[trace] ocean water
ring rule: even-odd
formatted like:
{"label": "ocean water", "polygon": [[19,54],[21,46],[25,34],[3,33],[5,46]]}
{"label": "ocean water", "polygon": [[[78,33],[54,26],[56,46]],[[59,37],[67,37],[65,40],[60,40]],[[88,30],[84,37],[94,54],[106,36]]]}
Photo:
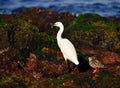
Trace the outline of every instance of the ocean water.
{"label": "ocean water", "polygon": [[0,0],[0,14],[10,14],[18,12],[20,10],[27,8],[40,7],[44,9],[49,9],[54,10],[60,12],[70,12],[76,14],[93,13],[95,13],[105,17],[112,16],[120,17],[120,0]]}

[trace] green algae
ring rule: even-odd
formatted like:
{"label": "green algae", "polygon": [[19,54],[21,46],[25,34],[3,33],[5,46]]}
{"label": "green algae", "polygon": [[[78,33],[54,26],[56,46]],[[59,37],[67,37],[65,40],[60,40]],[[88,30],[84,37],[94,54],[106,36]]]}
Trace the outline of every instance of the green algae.
{"label": "green algae", "polygon": [[[81,15],[78,17],[72,22],[70,24],[65,30],[66,34],[69,33],[70,38],[77,48],[75,49],[79,50],[82,48],[88,48],[88,47],[93,49],[108,50],[120,53],[120,41],[117,34],[116,29],[116,28],[120,26],[120,21],[116,24],[111,22],[106,18],[100,17],[99,15],[93,14],[83,14],[85,15]],[[50,88],[56,88],[54,87],[61,88],[118,88],[120,87],[119,83],[120,81],[119,77],[113,74],[114,73],[102,72],[98,74],[97,73],[96,81],[91,78],[94,77],[94,73],[93,75],[91,71],[89,72],[80,72],[76,74],[72,74],[70,73],[62,75],[59,76],[61,77],[54,78],[44,78],[47,79],[47,80],[40,83],[40,82],[44,77],[37,80],[27,76],[19,75],[11,74],[13,75],[5,76],[0,78],[0,88]],[[29,57],[29,52],[32,52],[38,55],[44,59],[55,58],[53,54],[49,53],[45,53],[40,50],[45,47],[51,48],[57,50],[59,50],[56,39],[54,36],[50,35],[45,32],[40,32],[40,29],[38,28],[34,25],[25,20],[20,18],[13,21],[9,23],[5,22],[0,22],[0,28],[5,29],[6,34],[9,30],[11,36],[10,40],[10,44],[12,44],[12,48],[9,52],[13,51],[14,49],[17,54],[17,59],[21,60],[24,62],[25,59]],[[63,84],[68,80],[73,80],[73,83],[74,87],[66,86]],[[6,40],[9,40],[6,36],[5,34]],[[47,28],[46,24],[44,26]],[[2,36],[2,31],[1,34]]]}
{"label": "green algae", "polygon": [[80,30],[82,31],[76,31],[72,32],[72,36],[71,34],[70,38],[79,49],[82,48],[98,49],[101,50],[108,50],[116,52],[119,52],[120,47],[119,43],[120,45],[120,42],[116,31],[114,30],[109,30],[101,29],[103,30],[95,29],[94,30],[84,31]]}
{"label": "green algae", "polygon": [[[32,80],[34,79],[32,79],[28,77],[23,76],[21,75],[14,74],[10,75],[3,75],[5,76],[1,78],[2,80],[0,83],[0,88],[29,88],[27,87],[32,88],[33,85]],[[33,81],[33,82],[34,82],[35,81]]]}
{"label": "green algae", "polygon": [[7,25],[7,23],[2,21],[0,21],[0,27]]}
{"label": "green algae", "polygon": [[81,15],[73,20],[66,29],[67,30],[75,29],[80,30],[84,30],[99,29],[104,29],[115,28],[116,25],[112,23],[109,22],[107,18],[102,17],[96,14],[84,14],[82,15]]}
{"label": "green algae", "polygon": [[120,86],[119,81],[120,83],[120,78],[114,74],[107,72],[101,72],[103,73],[99,73],[96,81],[95,82],[95,83],[98,88],[102,88],[100,87],[105,88],[107,87],[108,88],[119,88]]}
{"label": "green algae", "polygon": [[9,77],[5,76],[7,77],[4,77],[0,78],[0,83],[3,82],[5,82],[9,80]]}
{"label": "green algae", "polygon": [[[119,40],[118,35],[115,28],[117,28],[116,26],[118,25],[114,24],[111,22],[106,18],[104,18],[96,14],[83,14],[73,20],[68,27],[65,28],[64,36],[69,37],[70,40],[75,43],[75,46],[78,47],[78,50],[83,47],[84,48],[91,48],[103,50],[107,50],[114,51],[119,53],[120,45],[120,44]],[[39,51],[44,47],[52,48],[56,50],[59,50],[56,39],[53,35],[50,35],[45,32],[40,32],[40,29],[38,28],[34,25],[28,22],[23,19],[19,18],[11,22],[7,29],[10,34],[10,45],[11,45],[16,49],[24,50],[32,52],[33,52],[36,54],[45,56],[43,55],[45,54]],[[6,23],[1,23],[4,24]],[[19,51],[18,52],[19,54]]]}
{"label": "green algae", "polygon": [[58,47],[56,38],[43,32],[39,32],[40,36],[43,37],[43,41],[47,41],[47,46],[45,47],[48,47],[58,50]]}
{"label": "green algae", "polygon": [[46,58],[52,58],[50,57],[54,58],[56,56],[50,53],[45,53],[40,50],[45,47],[50,48],[57,50],[59,49],[57,43],[56,38],[43,32],[40,32],[35,35],[30,43],[30,50],[37,55],[38,55],[43,58],[45,59]]}
{"label": "green algae", "polygon": [[63,79],[50,79],[49,81],[44,84],[47,86],[59,86],[60,87],[61,86],[62,87],[64,82],[66,81]]}
{"label": "green algae", "polygon": [[116,28],[120,28],[119,27],[120,22],[118,21],[116,24],[111,22],[108,18],[105,18],[100,16],[96,14],[82,14],[84,15],[80,15],[80,16],[75,18],[68,26],[65,30],[67,35],[69,38],[74,44],[78,49],[84,48],[95,49],[103,50],[107,50],[115,52],[120,53],[120,48],[119,33],[118,33]]}
{"label": "green algae", "polygon": [[51,86],[55,87],[66,88],[73,88],[71,87],[63,84],[68,80],[73,80],[71,79],[75,76],[74,75],[67,73],[69,74],[65,74],[61,77],[55,78],[51,78],[46,82],[43,84],[47,87]]}
{"label": "green algae", "polygon": [[[37,87],[42,88],[40,87],[48,88],[50,87],[54,88],[52,87],[63,88],[107,88],[105,87],[110,88],[119,88],[120,86],[119,81],[120,83],[120,78],[114,74],[106,71],[103,71],[96,74],[92,74],[92,71],[86,71],[88,72],[83,72],[75,74],[68,73],[60,76],[56,78],[50,77],[52,78],[42,78],[37,80],[30,77],[16,74],[7,75],[1,76],[0,81],[0,87],[3,88],[15,88],[13,87],[20,88],[39,88]],[[92,78],[96,77],[95,78],[95,79]],[[45,81],[40,81],[43,80]],[[66,83],[67,81],[67,85]],[[69,83],[70,82],[72,83]]]}
{"label": "green algae", "polygon": [[45,47],[52,48],[57,50],[59,49],[57,45],[57,41],[56,38],[51,35],[48,35],[48,34],[44,32],[40,32],[38,28],[34,25],[31,24],[23,19],[18,19],[14,20],[10,23],[8,24],[10,24],[9,27],[5,27],[4,29],[9,33],[8,36],[9,42],[12,49],[10,49],[11,51],[14,50],[17,54],[17,60],[21,60],[19,59],[23,60],[28,57],[30,52],[36,53],[35,54],[40,56],[44,58],[46,57],[50,57],[48,56],[52,57],[53,56],[54,58],[54,55],[50,56],[52,55],[47,54],[42,52],[41,49]]}

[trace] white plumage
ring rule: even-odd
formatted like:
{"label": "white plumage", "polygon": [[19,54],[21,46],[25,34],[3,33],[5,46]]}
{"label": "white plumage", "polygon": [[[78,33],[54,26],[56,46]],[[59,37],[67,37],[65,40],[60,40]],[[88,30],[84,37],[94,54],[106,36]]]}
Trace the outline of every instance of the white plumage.
{"label": "white plumage", "polygon": [[80,64],[79,63],[76,52],[75,48],[71,42],[67,39],[66,38],[62,38],[62,34],[64,30],[64,27],[62,23],[61,22],[57,22],[53,25],[59,27],[60,29],[57,34],[57,42],[60,49],[63,55],[66,62],[67,64],[67,60],[71,61],[72,62],[76,65]]}
{"label": "white plumage", "polygon": [[77,55],[74,47],[72,43],[67,39],[61,39],[63,40],[58,40],[58,45],[66,61],[68,59],[69,60],[75,64],[78,65],[79,63],[77,59]]}

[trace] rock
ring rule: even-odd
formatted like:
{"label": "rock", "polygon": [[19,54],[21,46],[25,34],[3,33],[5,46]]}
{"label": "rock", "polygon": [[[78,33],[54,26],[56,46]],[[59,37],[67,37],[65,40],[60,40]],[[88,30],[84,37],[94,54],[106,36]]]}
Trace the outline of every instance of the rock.
{"label": "rock", "polygon": [[73,85],[73,80],[68,80],[62,84],[65,86],[69,86],[69,87]]}
{"label": "rock", "polygon": [[21,19],[19,20],[15,20],[14,24],[13,25],[13,29],[10,29],[14,32],[13,35],[13,47],[18,48],[16,49],[21,49],[29,47],[31,45],[29,45],[32,39],[34,32],[37,32],[39,29],[36,27]]}
{"label": "rock", "polygon": [[51,48],[43,47],[41,51],[46,53],[50,53],[54,54],[57,60],[64,60],[64,58],[61,52],[59,51],[57,51]]}
{"label": "rock", "polygon": [[[116,19],[116,24],[115,24],[111,22],[110,22],[108,18],[104,18],[98,15],[94,14],[83,14],[76,18],[70,23],[66,29],[68,32],[68,36],[69,38],[74,44],[77,48],[81,49],[81,47],[84,48],[94,49],[101,50],[108,50],[119,53],[120,47],[119,34],[117,30],[115,29],[118,28],[119,28],[119,19]],[[111,25],[113,26],[110,26]]]}
{"label": "rock", "polygon": [[42,10],[41,8],[35,7],[37,8],[31,8],[24,10],[20,11],[20,13],[12,15],[4,15],[0,14],[0,19],[1,21],[10,22],[13,20],[15,20],[17,18],[22,18],[31,23],[36,25],[42,33],[43,31],[47,33],[47,34],[51,34],[56,35],[56,31],[50,31],[54,29],[53,28],[52,29],[50,23],[53,23],[57,21],[61,21],[64,22],[65,26],[69,24],[75,17],[75,16],[68,12],[69,13],[59,13],[55,11],[49,10]]}
{"label": "rock", "polygon": [[66,64],[55,64],[52,62],[48,62],[47,60],[43,61],[45,60],[41,61],[41,66],[43,67],[41,67],[43,72],[45,76],[52,77],[53,76],[54,78],[54,75],[60,75],[65,73],[66,66],[64,65]]}
{"label": "rock", "polygon": [[103,52],[104,54],[103,55],[105,56],[101,59],[104,64],[112,64],[110,65],[115,64],[116,64],[120,63],[120,56],[118,54],[111,52]]}
{"label": "rock", "polygon": [[119,76],[120,76],[120,64],[116,65],[111,65],[108,67],[108,71],[113,73]]}
{"label": "rock", "polygon": [[25,67],[27,71],[36,71],[37,69],[38,64],[38,60],[35,54],[31,53],[30,54],[28,60],[26,63],[26,67]]}
{"label": "rock", "polygon": [[117,54],[113,52],[108,51],[104,51],[92,50],[86,50],[88,49],[84,50],[86,49],[82,50],[84,53],[90,54],[95,56],[105,65],[106,69],[107,70],[111,72],[113,72],[118,75],[120,75],[119,70],[120,72],[120,67],[119,69],[120,63],[120,55]]}
{"label": "rock", "polygon": [[88,54],[95,55],[97,58],[98,56],[98,58],[102,63],[107,64],[112,64],[110,65],[115,64],[116,64],[120,63],[120,55],[117,54],[113,52],[107,51],[103,51],[93,50],[89,50],[86,49],[82,50],[83,52]]}
{"label": "rock", "polygon": [[0,54],[7,52],[9,50],[9,46],[8,48],[5,48],[0,50]]}
{"label": "rock", "polygon": [[[17,86],[19,88],[23,87],[27,88],[31,87],[36,88],[53,88],[57,87],[88,88],[111,88],[111,87],[115,88],[119,88],[120,66],[120,57],[119,53],[120,49],[119,32],[119,21],[120,19],[116,18],[104,18],[98,15],[94,14],[89,14],[81,15],[77,17],[68,12],[59,13],[55,11],[49,10],[43,10],[37,7],[38,8],[32,8],[24,10],[19,13],[15,14],[7,15],[0,14],[0,42],[0,80],[0,87],[4,88]],[[57,31],[49,25],[57,21],[62,21],[65,26],[65,31],[63,36],[67,37],[73,42],[75,46],[77,51],[81,51],[85,53],[94,55],[99,59],[101,63],[105,64],[108,68],[102,69],[96,74],[92,74],[92,70],[89,68],[83,72],[79,69],[72,63],[70,63],[71,73],[65,73],[66,67],[64,59],[57,45],[56,36]],[[10,46],[9,50],[6,49]],[[20,74],[19,75],[14,74]]]}
{"label": "rock", "polygon": [[[7,49],[9,46],[10,45],[8,35],[8,31],[4,28],[0,27],[0,50],[5,49]],[[1,50],[1,52],[2,52],[2,51]]]}

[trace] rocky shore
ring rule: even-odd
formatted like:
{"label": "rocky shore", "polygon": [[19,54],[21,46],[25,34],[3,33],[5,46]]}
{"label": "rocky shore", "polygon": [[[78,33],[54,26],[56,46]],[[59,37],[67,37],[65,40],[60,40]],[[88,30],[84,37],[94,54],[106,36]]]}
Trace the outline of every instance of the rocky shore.
{"label": "rocky shore", "polygon": [[[21,11],[16,14],[6,15],[8,14],[0,14],[0,88],[119,88],[120,86],[120,29],[120,18],[112,17],[105,18],[100,16],[96,14],[81,14],[78,16],[68,12],[63,12],[59,13],[55,11],[49,10],[44,10],[37,8],[32,8]],[[51,27],[51,23],[52,24],[57,21],[62,21],[65,26],[65,30],[62,36],[69,39],[75,45],[80,63],[78,67],[74,65],[74,64],[70,62],[71,73],[65,73],[66,68],[64,59],[58,47],[56,40],[57,28]],[[106,67],[105,69],[101,69],[98,73],[94,74],[92,73],[93,69],[81,61],[84,60],[83,52],[84,53],[89,56],[90,55],[94,56],[103,63]]]}

